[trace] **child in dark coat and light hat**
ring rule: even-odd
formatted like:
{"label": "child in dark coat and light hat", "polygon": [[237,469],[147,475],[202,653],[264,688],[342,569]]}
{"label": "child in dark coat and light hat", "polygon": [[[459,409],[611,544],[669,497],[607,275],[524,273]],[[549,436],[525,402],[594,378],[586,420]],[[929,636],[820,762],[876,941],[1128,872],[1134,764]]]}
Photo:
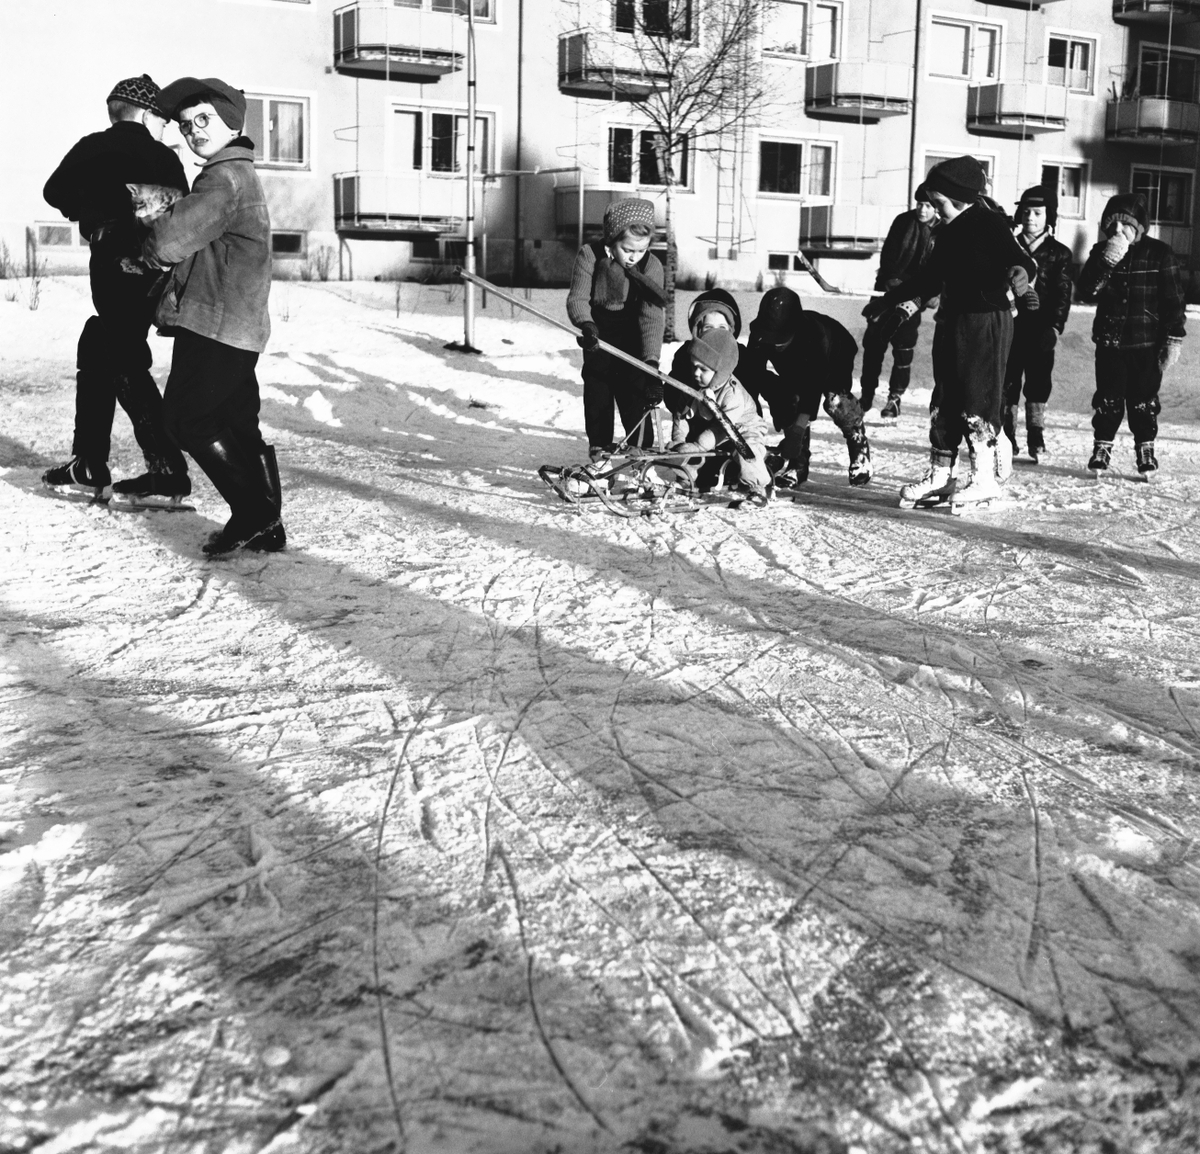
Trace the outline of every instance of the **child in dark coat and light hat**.
{"label": "child in dark coat and light hat", "polygon": [[584,352],[583,372],[585,423],[591,461],[599,465],[614,448],[614,402],[627,435],[638,448],[653,445],[654,429],[642,418],[663,399],[663,385],[656,375],[640,371],[598,348],[602,340],[658,369],[665,326],[664,272],[660,261],[648,250],[654,234],[654,203],[643,199],[621,199],[610,204],[604,214],[602,241],[585,244],[577,253],[567,300],[568,319],[582,331],[578,341]]}
{"label": "child in dark coat and light hat", "polygon": [[[940,306],[933,344],[934,387],[930,413],[931,464],[922,478],[901,488],[901,502],[949,498],[955,505],[986,501],[1000,494],[997,479],[1011,472],[1011,446],[1001,433],[1004,376],[1013,334],[1012,297],[1025,309],[1037,304],[1029,298],[1030,278],[1037,272],[1034,260],[1014,239],[1006,219],[982,202],[988,178],[976,158],[963,156],[937,164],[926,177],[925,187],[941,218],[937,243],[926,265],[913,277],[867,305],[864,315],[891,314],[886,320],[903,323],[917,311],[919,303],[940,295]],[[965,437],[973,469],[965,485],[957,486],[952,476],[953,462]]]}
{"label": "child in dark coat and light hat", "polygon": [[1137,472],[1148,481],[1158,469],[1155,451],[1160,390],[1164,372],[1178,362],[1185,333],[1185,307],[1178,262],[1170,246],[1146,235],[1148,211],[1144,196],[1138,193],[1113,196],[1106,205],[1100,225],[1104,238],[1094,246],[1081,272],[1078,285],[1081,299],[1097,303],[1094,326],[1096,390],[1092,400],[1094,445],[1087,467],[1095,476],[1109,468],[1114,439],[1125,416],[1134,439]]}

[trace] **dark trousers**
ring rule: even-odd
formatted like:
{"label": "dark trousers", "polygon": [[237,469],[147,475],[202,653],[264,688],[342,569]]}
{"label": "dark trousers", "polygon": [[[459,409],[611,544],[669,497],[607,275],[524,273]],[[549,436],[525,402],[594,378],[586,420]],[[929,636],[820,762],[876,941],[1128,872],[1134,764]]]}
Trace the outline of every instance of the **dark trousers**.
{"label": "dark trousers", "polygon": [[[645,387],[649,379],[646,374],[600,350],[585,351],[582,373],[586,432],[590,448],[606,448],[614,443],[614,402],[626,434],[633,431],[650,406],[645,401]],[[653,444],[654,430],[652,421],[647,421],[629,443],[637,447],[648,447]]]}
{"label": "dark trousers", "polygon": [[258,423],[260,400],[255,370],[259,353],[238,349],[187,330],[179,330],[175,338],[171,369],[163,396],[165,429],[176,445],[190,452],[230,435],[252,459],[260,452],[263,443]]}
{"label": "dark trousers", "polygon": [[[917,342],[922,314],[918,312],[897,330],[890,343],[892,351],[892,366],[889,379],[889,395],[902,396],[909,386],[915,346]],[[881,338],[879,324],[873,320],[867,326],[862,339],[863,356],[861,375],[861,389],[869,395],[876,391],[889,343]]]}
{"label": "dark trousers", "polygon": [[1105,348],[1097,346],[1095,359],[1096,389],[1092,399],[1093,415],[1092,424],[1096,440],[1113,441],[1123,419],[1127,415],[1129,428],[1137,443],[1152,442],[1156,437],[1161,406],[1158,396],[1163,373],[1158,362],[1158,351],[1155,347],[1124,349]]}
{"label": "dark trousers", "polygon": [[981,420],[994,429],[1000,429],[1005,374],[1013,333],[1013,319],[1007,310],[982,313],[941,314],[936,322],[933,346],[934,389],[931,400],[930,444],[933,448],[952,452],[958,449],[969,424]]}
{"label": "dark trousers", "polygon": [[1014,327],[1014,334],[1006,371],[1004,402],[1006,406],[1019,405],[1023,390],[1026,402],[1045,405],[1052,391],[1052,373],[1055,361],[1055,349],[1057,334],[1052,327],[1025,325],[1019,317]]}
{"label": "dark trousers", "polygon": [[149,371],[153,358],[146,338],[154,311],[154,299],[150,293],[156,277],[145,271],[125,273],[120,264],[122,248],[103,233],[92,242],[90,276],[93,301],[99,315],[88,318],[78,342],[75,417],[72,453],[92,462],[107,462],[110,453],[112,426],[118,402],[129,417],[137,443],[151,469],[186,472],[185,461],[164,433],[161,396]]}

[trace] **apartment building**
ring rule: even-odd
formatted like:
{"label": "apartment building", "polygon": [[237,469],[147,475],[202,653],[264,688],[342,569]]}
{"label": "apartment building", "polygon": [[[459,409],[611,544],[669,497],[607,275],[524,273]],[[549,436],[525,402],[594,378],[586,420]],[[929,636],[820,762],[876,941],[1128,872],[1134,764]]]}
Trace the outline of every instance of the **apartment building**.
{"label": "apartment building", "polygon": [[[933,162],[968,151],[985,163],[995,199],[1008,206],[1030,184],[1052,180],[1060,190],[1059,237],[1083,259],[1108,195],[1137,188],[1148,195],[1155,234],[1171,243],[1200,289],[1200,256],[1193,231],[1200,127],[1200,0],[1049,0],[988,4],[972,0],[767,0],[751,47],[767,99],[719,137],[680,141],[670,198],[682,278],[736,284],[799,276],[801,253],[844,288],[869,287],[888,225]],[[0,132],[6,175],[0,190],[0,236],[19,266],[30,240],[50,270],[84,269],[87,257],[76,230],[40,201],[42,183],[71,142],[105,124],[103,97],[117,78],[148,71],[162,84],[179,75],[218,75],[248,92],[249,121],[271,210],[278,276],[425,277],[442,273],[465,251],[469,26],[463,0],[192,0],[185,5],[141,0],[7,0],[0,11],[0,36],[11,51],[4,83],[11,113]],[[703,54],[712,44],[708,0],[472,0],[476,63],[476,232],[478,263],[496,278],[562,282],[580,236],[596,235],[607,202],[634,194],[656,200],[665,225],[668,194],[649,105],[667,78],[637,46],[648,34],[680,39],[687,50]],[[51,47],[62,67],[49,83],[40,62]],[[170,127],[166,140],[191,156]]]}

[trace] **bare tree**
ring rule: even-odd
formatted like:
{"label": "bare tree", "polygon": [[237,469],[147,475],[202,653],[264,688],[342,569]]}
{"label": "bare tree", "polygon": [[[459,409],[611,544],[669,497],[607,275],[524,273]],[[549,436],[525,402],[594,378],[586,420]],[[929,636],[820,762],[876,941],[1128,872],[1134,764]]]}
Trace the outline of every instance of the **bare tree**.
{"label": "bare tree", "polygon": [[613,49],[620,58],[635,61],[648,89],[639,106],[651,126],[649,148],[643,146],[635,160],[644,166],[653,157],[658,182],[665,186],[667,247],[665,269],[667,312],[667,339],[674,339],[675,283],[678,264],[674,220],[674,189],[686,177],[685,168],[698,153],[717,151],[726,139],[744,132],[747,122],[757,115],[765,97],[761,58],[761,27],[768,0],[614,0]]}

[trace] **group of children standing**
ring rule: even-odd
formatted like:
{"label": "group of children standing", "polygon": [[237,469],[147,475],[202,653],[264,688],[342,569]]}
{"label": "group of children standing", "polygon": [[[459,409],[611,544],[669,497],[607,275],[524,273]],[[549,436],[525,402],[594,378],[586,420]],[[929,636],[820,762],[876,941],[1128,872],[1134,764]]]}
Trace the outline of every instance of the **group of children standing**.
{"label": "group of children standing", "polygon": [[[582,330],[584,398],[590,458],[599,470],[614,452],[612,407],[615,399],[630,446],[649,447],[655,438],[651,415],[664,399],[673,419],[669,451],[683,458],[710,453],[724,437],[712,410],[719,407],[752,452],[738,463],[741,485],[755,504],[765,503],[770,488],[799,485],[808,478],[811,422],[822,405],[846,437],[851,485],[869,483],[872,463],[862,415],[873,403],[886,350],[892,347],[893,365],[882,416],[897,417],[908,382],[921,312],[935,305],[929,465],[922,477],[901,487],[901,503],[975,504],[990,501],[1011,474],[1020,402],[1024,394],[1026,445],[1034,462],[1045,452],[1044,427],[1058,337],[1064,329],[1074,292],[1095,303],[1096,389],[1093,401],[1094,448],[1087,467],[1095,476],[1109,467],[1114,436],[1126,414],[1134,437],[1137,469],[1147,480],[1157,468],[1154,448],[1162,373],[1178,360],[1184,333],[1184,303],[1178,264],[1169,246],[1146,235],[1147,205],[1140,193],[1115,196],[1106,205],[1101,224],[1103,239],[1091,250],[1075,290],[1070,277],[1071,250],[1054,238],[1056,193],[1039,186],[1024,191],[1017,206],[1015,237],[1008,215],[986,196],[987,174],[978,161],[966,155],[936,164],[916,194],[916,207],[895,221],[883,248],[876,297],[868,303],[860,400],[851,394],[858,344],[837,320],[802,308],[798,295],[782,286],[764,294],[746,347],[737,344],[743,321],[733,296],[717,288],[695,298],[687,316],[691,337],[675,355],[669,376],[699,388],[704,399],[662,385],[657,373],[663,333],[662,267],[649,248],[654,229],[653,204],[643,200],[618,200],[605,212],[603,240],[584,247],[577,258],[567,305],[569,317]],[[639,357],[655,370],[644,374],[603,353],[601,340]],[[770,449],[763,400],[781,440]],[[956,462],[964,443],[970,468],[959,475]]]}

